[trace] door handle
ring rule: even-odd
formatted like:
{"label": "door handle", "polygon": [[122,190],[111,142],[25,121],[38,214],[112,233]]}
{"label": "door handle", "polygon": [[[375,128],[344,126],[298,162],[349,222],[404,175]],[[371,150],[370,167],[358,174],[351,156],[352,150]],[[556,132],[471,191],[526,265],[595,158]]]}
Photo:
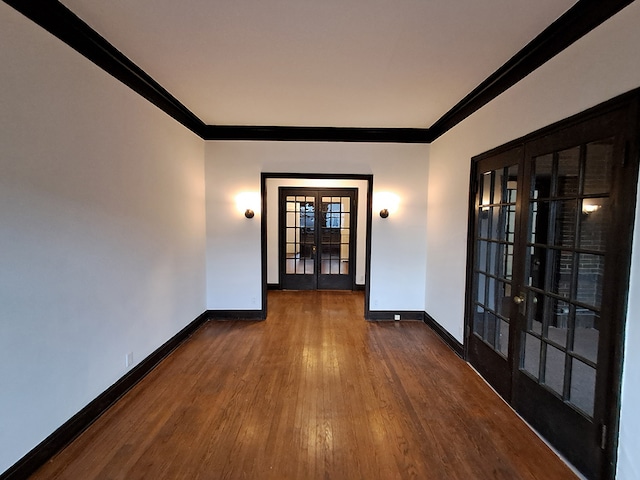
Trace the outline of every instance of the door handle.
{"label": "door handle", "polygon": [[520,305],[524,303],[525,301],[525,297],[522,295],[518,295],[513,297],[513,301],[516,305]]}
{"label": "door handle", "polygon": [[316,253],[316,249],[317,251],[316,245],[313,245],[312,248],[312,254],[315,255]]}

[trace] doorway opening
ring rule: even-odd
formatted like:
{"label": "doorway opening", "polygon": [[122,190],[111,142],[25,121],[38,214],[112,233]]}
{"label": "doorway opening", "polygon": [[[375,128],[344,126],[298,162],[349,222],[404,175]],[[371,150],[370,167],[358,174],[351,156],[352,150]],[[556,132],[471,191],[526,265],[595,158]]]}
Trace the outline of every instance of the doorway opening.
{"label": "doorway opening", "polygon": [[267,290],[286,289],[317,289],[364,290],[365,318],[369,318],[369,293],[373,175],[346,174],[261,173],[262,218],[262,306],[263,318],[267,317]]}

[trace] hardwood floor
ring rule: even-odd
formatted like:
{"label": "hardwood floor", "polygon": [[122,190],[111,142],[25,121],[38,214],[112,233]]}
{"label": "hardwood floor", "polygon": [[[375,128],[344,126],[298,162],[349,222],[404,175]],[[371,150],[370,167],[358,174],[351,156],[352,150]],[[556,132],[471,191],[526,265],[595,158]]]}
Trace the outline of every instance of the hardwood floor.
{"label": "hardwood floor", "polygon": [[266,322],[208,322],[78,438],[31,477],[35,479],[401,479],[569,479],[575,476],[465,363],[454,354],[425,324],[418,322],[365,322],[361,292],[296,292],[274,291],[269,293],[269,313]]}

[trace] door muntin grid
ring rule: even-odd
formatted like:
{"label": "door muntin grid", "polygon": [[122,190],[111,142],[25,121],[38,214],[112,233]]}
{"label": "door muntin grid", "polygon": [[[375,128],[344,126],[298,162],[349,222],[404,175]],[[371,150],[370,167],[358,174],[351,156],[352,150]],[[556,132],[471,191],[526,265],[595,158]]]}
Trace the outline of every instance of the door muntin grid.
{"label": "door muntin grid", "polygon": [[350,275],[350,257],[352,214],[352,196],[322,196],[319,211],[316,207],[316,197],[311,195],[287,195],[285,201],[285,273],[293,275],[313,275],[316,271],[316,264],[319,260],[321,275]]}
{"label": "door muntin grid", "polygon": [[315,241],[315,201],[315,196],[298,195],[286,196],[285,217],[285,274],[309,275],[315,273],[315,256],[316,252]]}
{"label": "door muntin grid", "polygon": [[513,293],[513,267],[514,253],[518,165],[512,165],[507,167],[480,173],[478,193],[476,199],[476,215],[477,223],[476,230],[474,280],[474,305],[473,334],[506,359],[509,354],[509,335],[511,320],[511,304]]}
{"label": "door muntin grid", "polygon": [[609,230],[609,202],[614,140],[606,139],[534,157],[528,208],[528,233],[525,264],[526,278],[524,289],[526,301],[525,324],[521,340],[520,370],[587,417],[592,417],[594,412],[598,344],[601,315],[606,238]]}

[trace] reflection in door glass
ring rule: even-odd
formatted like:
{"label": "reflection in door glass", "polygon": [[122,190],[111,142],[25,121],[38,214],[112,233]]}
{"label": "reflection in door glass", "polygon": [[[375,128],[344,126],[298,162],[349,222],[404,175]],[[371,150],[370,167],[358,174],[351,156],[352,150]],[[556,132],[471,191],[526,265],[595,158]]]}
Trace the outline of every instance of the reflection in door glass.
{"label": "reflection in door glass", "polygon": [[343,197],[339,196],[323,196],[321,200],[321,207],[322,223],[320,233],[320,247],[321,251],[320,264],[320,273],[324,275],[345,275],[349,274],[349,264],[350,260],[349,255],[351,215],[350,211],[351,205],[351,197],[347,196]]}
{"label": "reflection in door glass", "polygon": [[576,313],[576,326],[574,334],[574,339],[573,352],[577,355],[595,364],[597,360],[597,350],[599,338],[599,327],[600,317],[598,313],[589,309],[581,308]]}
{"label": "reflection in door glass", "polygon": [[569,320],[571,315],[570,304],[562,300],[550,297],[548,297],[544,307],[551,309],[545,317],[548,321],[548,324],[543,322],[543,328],[544,338],[550,342],[563,347],[567,347],[567,335],[569,328]]}
{"label": "reflection in door glass", "polygon": [[286,274],[313,274],[315,261],[314,258],[314,229],[315,201],[314,197],[296,196],[286,196],[285,235],[285,270]]}
{"label": "reflection in door glass", "polygon": [[562,350],[554,347],[549,344],[545,344],[546,348],[546,359],[544,373],[544,384],[562,396],[563,393],[565,372],[565,355]]}
{"label": "reflection in door glass", "polygon": [[608,198],[598,197],[582,199],[579,230],[579,249],[595,251],[603,251],[609,229],[611,215],[610,212],[610,203]]}
{"label": "reflection in door glass", "polygon": [[589,415],[593,415],[593,410],[595,391],[596,369],[574,358],[572,360],[572,373],[570,393],[569,399],[571,403]]}
{"label": "reflection in door glass", "polygon": [[570,149],[564,150],[557,153],[557,176],[555,177],[556,191],[554,196],[561,197],[575,196],[578,192],[578,188],[580,164],[580,147],[575,147]]}
{"label": "reflection in door glass", "polygon": [[530,334],[524,334],[524,354],[522,362],[522,368],[537,380],[539,376],[541,342],[538,337]]}
{"label": "reflection in door glass", "polygon": [[588,415],[593,415],[595,378],[599,337],[600,309],[602,302],[606,239],[609,232],[608,200],[613,143],[610,139],[548,154],[535,159],[529,205],[529,236],[526,262],[528,299],[535,295],[537,306],[529,306],[527,312],[527,330],[522,334],[520,367],[565,401],[572,404]]}
{"label": "reflection in door glass", "polygon": [[480,305],[476,305],[473,322],[473,332],[479,336],[482,337],[484,333],[485,313],[484,309]]}
{"label": "reflection in door glass", "polygon": [[508,357],[509,339],[509,329],[512,300],[512,285],[515,232],[515,218],[517,194],[517,165],[482,173],[478,176],[479,188],[477,199],[477,240],[475,287],[476,310],[473,331],[481,340],[503,357]]}
{"label": "reflection in door glass", "polygon": [[587,195],[608,193],[610,189],[613,155],[614,141],[612,137],[604,140],[590,143],[586,145],[586,158],[584,174],[584,189],[583,193]]}
{"label": "reflection in door glass", "polygon": [[556,210],[552,216],[556,223],[548,228],[554,228],[549,233],[553,236],[553,245],[569,248],[573,248],[576,234],[577,208],[577,200],[571,199],[551,202],[551,208]]}

